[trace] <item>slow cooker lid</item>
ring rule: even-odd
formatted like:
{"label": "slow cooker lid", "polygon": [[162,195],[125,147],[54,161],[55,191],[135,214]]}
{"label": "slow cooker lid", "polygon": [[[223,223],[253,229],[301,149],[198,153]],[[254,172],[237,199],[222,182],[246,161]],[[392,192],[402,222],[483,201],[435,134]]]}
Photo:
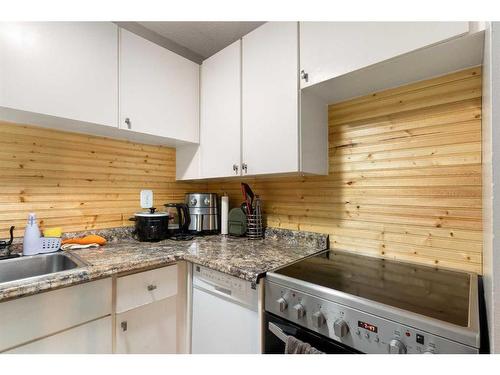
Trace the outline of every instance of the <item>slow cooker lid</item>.
{"label": "slow cooker lid", "polygon": [[166,212],[161,212],[163,211],[155,212],[157,208],[152,207],[147,211],[136,212],[134,215],[134,216],[139,217],[168,217],[170,213]]}

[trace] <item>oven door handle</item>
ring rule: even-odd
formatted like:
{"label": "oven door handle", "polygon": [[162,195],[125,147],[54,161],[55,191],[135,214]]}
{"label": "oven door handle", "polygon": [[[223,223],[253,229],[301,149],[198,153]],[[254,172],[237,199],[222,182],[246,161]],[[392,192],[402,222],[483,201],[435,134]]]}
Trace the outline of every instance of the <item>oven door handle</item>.
{"label": "oven door handle", "polygon": [[284,331],[272,322],[269,322],[268,326],[269,330],[270,331],[278,338],[282,341],[286,343],[288,339],[288,335],[284,333]]}

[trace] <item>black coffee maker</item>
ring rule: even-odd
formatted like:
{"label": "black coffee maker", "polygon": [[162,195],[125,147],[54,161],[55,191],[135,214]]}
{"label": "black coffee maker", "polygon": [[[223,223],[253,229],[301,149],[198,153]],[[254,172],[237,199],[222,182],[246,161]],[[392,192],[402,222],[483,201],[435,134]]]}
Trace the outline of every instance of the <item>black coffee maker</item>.
{"label": "black coffee maker", "polygon": [[175,240],[190,240],[194,237],[188,233],[188,229],[191,221],[188,206],[184,203],[168,203],[164,205],[170,217],[169,224],[169,238]]}

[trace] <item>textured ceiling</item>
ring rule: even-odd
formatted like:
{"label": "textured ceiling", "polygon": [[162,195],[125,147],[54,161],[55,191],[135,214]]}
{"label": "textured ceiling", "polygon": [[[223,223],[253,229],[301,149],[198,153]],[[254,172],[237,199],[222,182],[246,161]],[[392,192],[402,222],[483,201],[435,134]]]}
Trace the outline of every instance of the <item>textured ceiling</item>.
{"label": "textured ceiling", "polygon": [[259,26],[265,22],[139,22],[140,25],[188,49],[204,58],[208,58]]}

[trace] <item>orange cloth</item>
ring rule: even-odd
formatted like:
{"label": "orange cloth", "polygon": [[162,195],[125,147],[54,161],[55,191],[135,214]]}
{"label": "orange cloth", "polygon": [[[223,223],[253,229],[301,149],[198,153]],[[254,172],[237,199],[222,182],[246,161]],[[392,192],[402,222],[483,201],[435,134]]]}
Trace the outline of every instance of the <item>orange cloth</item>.
{"label": "orange cloth", "polygon": [[100,236],[96,235],[89,235],[79,238],[75,238],[67,239],[62,241],[62,244],[79,244],[83,245],[96,243],[100,245],[105,245],[107,241],[106,240],[106,239]]}

